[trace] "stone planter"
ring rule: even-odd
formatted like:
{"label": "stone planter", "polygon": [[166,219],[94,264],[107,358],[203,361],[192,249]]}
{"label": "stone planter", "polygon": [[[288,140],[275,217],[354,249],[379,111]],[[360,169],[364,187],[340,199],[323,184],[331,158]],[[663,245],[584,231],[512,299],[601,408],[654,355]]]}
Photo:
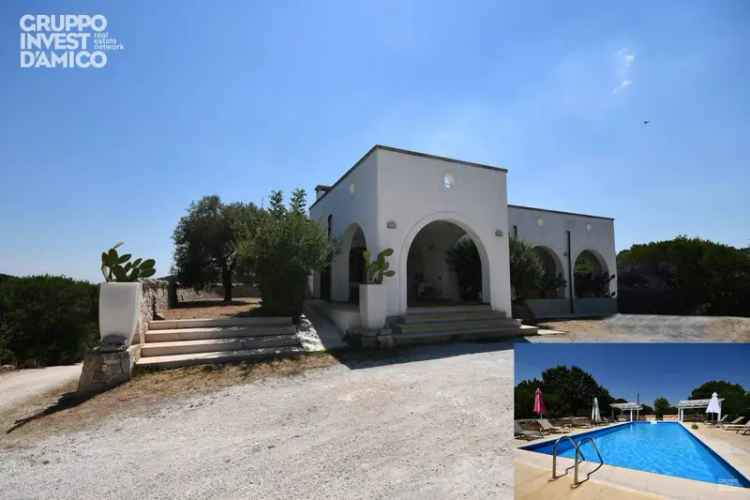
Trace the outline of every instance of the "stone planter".
{"label": "stone planter", "polygon": [[126,347],[130,345],[134,336],[137,332],[140,313],[140,305],[142,298],[142,284],[138,282],[109,282],[100,284],[99,299],[99,319],[100,337],[103,343],[111,343],[121,336]]}
{"label": "stone planter", "polygon": [[377,330],[381,329],[385,326],[386,314],[386,290],[384,285],[380,284],[359,284],[359,304],[362,327],[368,330]]}

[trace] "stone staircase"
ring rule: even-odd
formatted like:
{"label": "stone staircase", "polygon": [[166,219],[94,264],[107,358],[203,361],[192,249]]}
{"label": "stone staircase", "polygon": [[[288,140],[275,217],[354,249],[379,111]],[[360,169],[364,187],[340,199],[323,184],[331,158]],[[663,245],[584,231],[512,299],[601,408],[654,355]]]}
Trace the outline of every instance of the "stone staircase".
{"label": "stone staircase", "polygon": [[251,359],[261,359],[293,355],[304,352],[296,334],[296,328],[289,317],[239,318],[164,320],[151,321],[145,336],[145,343],[141,349],[141,356],[137,363],[138,367],[161,367],[170,368],[190,365],[219,363]]}
{"label": "stone staircase", "polygon": [[391,317],[388,321],[388,326],[391,330],[394,345],[405,345],[470,340],[494,339],[533,335],[537,334],[537,328],[533,326],[522,325],[520,320],[509,318],[503,313],[491,310],[489,305],[473,305],[433,308],[409,308],[406,315]]}

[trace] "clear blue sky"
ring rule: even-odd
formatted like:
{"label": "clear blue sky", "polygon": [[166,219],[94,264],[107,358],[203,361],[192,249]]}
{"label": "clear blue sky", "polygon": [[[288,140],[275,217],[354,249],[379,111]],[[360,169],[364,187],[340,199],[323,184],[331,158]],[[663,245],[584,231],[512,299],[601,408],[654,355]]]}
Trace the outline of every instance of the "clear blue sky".
{"label": "clear blue sky", "polygon": [[[24,0],[0,4],[0,272],[22,275],[47,272],[99,281],[99,253],[118,240],[126,240],[128,251],[157,259],[158,274],[167,273],[172,262],[172,229],[192,200],[214,192],[226,200],[261,201],[271,189],[313,188],[317,183],[331,183],[376,142],[508,167],[509,196],[512,203],[615,216],[617,248],[685,233],[740,246],[749,246],[748,214],[750,139],[750,3],[746,1],[609,3],[595,2],[408,2],[404,1],[346,2],[40,2]],[[102,13],[109,19],[108,31],[126,45],[103,70],[19,69],[19,17],[28,13]]]}
{"label": "clear blue sky", "polygon": [[656,397],[665,397],[672,403],[689,398],[691,391],[706,382],[713,380],[722,380],[742,385],[746,390],[750,390],[750,344],[660,344],[656,343],[638,344],[515,344],[515,384],[527,379],[540,378],[544,370],[560,365],[577,366],[593,375],[600,385],[608,389],[613,397],[635,402],[638,392],[641,402],[652,406]]}

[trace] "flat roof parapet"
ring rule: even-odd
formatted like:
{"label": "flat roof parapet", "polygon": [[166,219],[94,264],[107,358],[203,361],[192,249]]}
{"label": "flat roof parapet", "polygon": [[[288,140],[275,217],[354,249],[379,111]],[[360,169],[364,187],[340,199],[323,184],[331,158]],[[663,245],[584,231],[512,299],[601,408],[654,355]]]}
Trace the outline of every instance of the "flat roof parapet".
{"label": "flat roof parapet", "polygon": [[480,163],[467,161],[425,153],[404,149],[376,144],[366,153],[351,167],[331,186],[319,185],[316,188],[316,193],[319,193],[318,187],[323,188],[315,201],[310,208],[314,207],[322,198],[339,184],[368,157],[377,149],[408,155],[430,159],[438,160],[460,164],[465,166],[482,168],[507,173],[507,169]]}
{"label": "flat roof parapet", "polygon": [[535,207],[525,206],[520,205],[508,204],[508,208],[513,208],[527,210],[544,212],[584,217],[614,221],[615,219],[611,217],[602,216],[586,214],[564,211],[554,210]]}

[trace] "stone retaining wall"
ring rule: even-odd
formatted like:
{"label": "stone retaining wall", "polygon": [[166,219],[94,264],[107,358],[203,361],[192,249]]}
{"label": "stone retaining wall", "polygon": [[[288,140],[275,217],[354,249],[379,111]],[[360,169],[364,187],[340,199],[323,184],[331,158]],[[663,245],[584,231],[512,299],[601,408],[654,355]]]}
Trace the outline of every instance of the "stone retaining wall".
{"label": "stone retaining wall", "polygon": [[168,294],[169,284],[167,281],[153,280],[142,281],[143,291],[142,301],[140,307],[140,313],[138,329],[138,334],[133,340],[132,344],[139,343],[143,344],[145,340],[145,334],[148,328],[149,321],[160,318],[168,308]]}
{"label": "stone retaining wall", "polygon": [[[197,291],[192,288],[186,287],[176,287],[176,293],[177,302],[189,302],[202,299],[223,299],[224,295],[224,290],[222,286],[209,286],[203,290]],[[232,294],[233,298],[256,298],[261,296],[257,288],[251,285],[237,285],[232,287]]]}

